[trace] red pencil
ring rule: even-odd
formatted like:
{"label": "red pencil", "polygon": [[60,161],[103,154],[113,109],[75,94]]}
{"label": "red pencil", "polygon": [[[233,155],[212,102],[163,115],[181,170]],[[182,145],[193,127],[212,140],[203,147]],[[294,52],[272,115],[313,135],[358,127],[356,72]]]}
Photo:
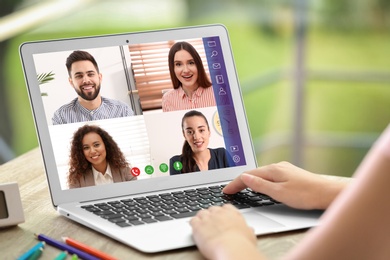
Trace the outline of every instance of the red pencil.
{"label": "red pencil", "polygon": [[66,237],[64,237],[62,238],[65,243],[69,245],[79,249],[85,252],[95,256],[102,259],[103,260],[117,260],[117,259],[107,254],[89,246],[82,243],[73,239]]}

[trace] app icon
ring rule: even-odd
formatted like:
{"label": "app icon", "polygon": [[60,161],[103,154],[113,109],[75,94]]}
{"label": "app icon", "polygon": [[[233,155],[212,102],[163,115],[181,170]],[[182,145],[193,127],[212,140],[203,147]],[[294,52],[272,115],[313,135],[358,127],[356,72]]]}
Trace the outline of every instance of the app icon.
{"label": "app icon", "polygon": [[240,156],[236,155],[234,155],[233,158],[232,158],[235,163],[241,162],[239,161],[241,160]]}
{"label": "app icon", "polygon": [[160,164],[159,168],[161,172],[166,173],[168,170],[168,165],[165,163],[161,163],[163,164]]}
{"label": "app icon", "polygon": [[216,80],[217,84],[223,84],[224,82],[223,76],[221,75],[216,75]]}
{"label": "app icon", "polygon": [[145,165],[145,172],[149,175],[150,175],[154,173],[154,169],[151,165],[147,165],[146,167]]}
{"label": "app icon", "polygon": [[226,95],[227,94],[223,87],[220,87],[219,93],[217,94],[222,95]]}
{"label": "app icon", "polygon": [[173,166],[175,170],[180,171],[183,167],[182,163],[179,161],[175,161],[177,162],[174,162]]}
{"label": "app icon", "polygon": [[140,169],[136,167],[133,167],[131,170],[131,174],[136,177],[140,175]]}
{"label": "app icon", "polygon": [[213,69],[221,69],[221,64],[219,63],[213,63],[212,66]]}
{"label": "app icon", "polygon": [[207,42],[209,47],[216,47],[216,42],[214,41],[209,41]]}
{"label": "app icon", "polygon": [[215,57],[219,54],[218,53],[215,49],[213,52],[212,50],[211,57]]}
{"label": "app icon", "polygon": [[230,151],[233,152],[238,152],[239,150],[239,149],[238,145],[234,145],[230,146]]}

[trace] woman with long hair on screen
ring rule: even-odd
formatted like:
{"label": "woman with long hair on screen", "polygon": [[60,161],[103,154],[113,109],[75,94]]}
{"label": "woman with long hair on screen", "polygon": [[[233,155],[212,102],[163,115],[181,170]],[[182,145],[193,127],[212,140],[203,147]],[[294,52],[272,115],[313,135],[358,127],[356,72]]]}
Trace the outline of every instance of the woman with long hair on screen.
{"label": "woman with long hair on screen", "polygon": [[209,170],[229,167],[234,165],[226,150],[222,147],[213,149],[214,148],[208,148],[210,135],[210,128],[207,119],[202,112],[191,110],[183,116],[181,125],[182,127],[182,132],[185,139],[182,149],[182,154],[174,156],[170,159],[170,174],[172,175],[186,173]]}
{"label": "woman with long hair on screen", "polygon": [[173,89],[165,93],[162,98],[162,108],[164,112],[180,110],[185,110],[205,107],[216,106],[212,84],[208,78],[203,65],[201,57],[194,47],[189,42],[176,42],[171,48],[169,52],[168,59],[169,68]]}
{"label": "woman with long hair on screen", "polygon": [[71,143],[70,158],[70,166],[68,174],[68,182],[69,188],[74,188],[99,185],[117,182],[131,181],[137,179],[131,173],[131,168],[130,166],[117,144],[107,132],[98,126],[88,125],[84,125],[75,132]]}

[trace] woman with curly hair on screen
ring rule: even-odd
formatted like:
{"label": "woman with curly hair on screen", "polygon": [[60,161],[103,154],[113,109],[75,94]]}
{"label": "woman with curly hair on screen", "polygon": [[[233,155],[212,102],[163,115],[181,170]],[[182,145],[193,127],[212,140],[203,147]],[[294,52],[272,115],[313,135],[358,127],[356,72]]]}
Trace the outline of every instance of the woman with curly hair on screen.
{"label": "woman with curly hair on screen", "polygon": [[84,125],[75,132],[71,143],[70,160],[70,166],[68,176],[68,182],[69,188],[75,188],[99,185],[127,181],[136,180],[136,177],[132,176],[130,166],[117,144],[107,132],[98,126],[88,125]]}

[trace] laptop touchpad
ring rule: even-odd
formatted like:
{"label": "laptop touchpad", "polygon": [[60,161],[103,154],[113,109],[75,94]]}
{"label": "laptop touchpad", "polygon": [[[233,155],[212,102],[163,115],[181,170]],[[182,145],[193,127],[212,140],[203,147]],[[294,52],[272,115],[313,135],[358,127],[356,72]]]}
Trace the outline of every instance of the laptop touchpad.
{"label": "laptop touchpad", "polygon": [[271,219],[266,217],[259,212],[251,211],[247,212],[242,213],[244,216],[247,222],[248,226],[252,227],[254,230],[256,234],[260,234],[275,231],[275,229],[285,227],[282,224]]}

